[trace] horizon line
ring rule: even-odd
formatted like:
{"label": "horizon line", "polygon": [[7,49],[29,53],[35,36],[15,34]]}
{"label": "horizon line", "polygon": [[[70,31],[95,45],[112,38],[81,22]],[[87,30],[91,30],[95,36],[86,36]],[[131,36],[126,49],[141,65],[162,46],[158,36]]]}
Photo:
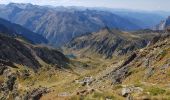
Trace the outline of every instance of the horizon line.
{"label": "horizon line", "polygon": [[59,7],[66,7],[64,8],[73,7],[77,7],[88,8],[86,9],[90,8],[94,8],[102,10],[106,9],[109,10],[109,9],[112,10],[119,10],[126,11],[126,10],[134,12],[144,12],[145,11],[149,13],[150,12],[170,12],[170,11],[160,10],[147,10],[137,9],[123,8],[118,8],[104,7],[100,6],[96,7],[86,6],[79,6],[75,5],[69,6],[71,5],[67,6],[69,5],[52,5],[38,4],[34,3],[36,4],[32,3],[16,3],[16,2],[2,3],[0,1],[0,5],[4,5],[15,4],[30,4],[35,6],[50,7],[54,7],[52,8]]}

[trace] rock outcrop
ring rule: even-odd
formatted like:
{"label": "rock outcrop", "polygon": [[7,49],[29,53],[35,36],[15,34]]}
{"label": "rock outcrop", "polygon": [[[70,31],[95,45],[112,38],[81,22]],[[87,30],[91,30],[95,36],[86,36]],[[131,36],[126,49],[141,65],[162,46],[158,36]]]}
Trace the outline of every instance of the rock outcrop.
{"label": "rock outcrop", "polygon": [[170,23],[170,15],[168,18],[160,22],[161,23],[154,27],[156,28],[153,29],[158,30],[164,30],[169,29]]}
{"label": "rock outcrop", "polygon": [[26,93],[24,97],[23,96],[24,100],[40,100],[40,99],[43,95],[44,94],[48,93],[50,91],[46,88],[40,87],[40,88],[32,90],[32,91]]}

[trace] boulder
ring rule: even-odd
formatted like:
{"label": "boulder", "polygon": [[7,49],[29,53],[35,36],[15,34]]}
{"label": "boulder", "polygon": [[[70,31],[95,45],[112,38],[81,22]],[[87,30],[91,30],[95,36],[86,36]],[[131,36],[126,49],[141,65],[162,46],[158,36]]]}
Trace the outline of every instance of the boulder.
{"label": "boulder", "polygon": [[132,93],[132,92],[131,88],[123,88],[122,91],[122,95],[123,97],[127,97],[128,95]]}
{"label": "boulder", "polygon": [[[143,92],[143,89],[139,87],[135,87],[135,86],[126,86],[122,89],[122,95],[123,97],[131,98],[131,96],[130,96],[132,93],[140,93]],[[128,100],[132,100],[132,99],[128,99]],[[130,97],[129,96],[130,96]]]}

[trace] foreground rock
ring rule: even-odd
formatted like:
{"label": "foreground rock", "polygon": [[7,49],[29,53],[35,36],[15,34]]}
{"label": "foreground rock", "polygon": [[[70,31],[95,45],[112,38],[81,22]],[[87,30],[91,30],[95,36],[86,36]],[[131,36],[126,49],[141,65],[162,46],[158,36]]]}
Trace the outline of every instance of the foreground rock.
{"label": "foreground rock", "polygon": [[37,88],[39,89],[35,89],[31,91],[26,93],[24,97],[24,100],[40,100],[41,97],[45,94],[49,92],[49,89],[45,88]]}

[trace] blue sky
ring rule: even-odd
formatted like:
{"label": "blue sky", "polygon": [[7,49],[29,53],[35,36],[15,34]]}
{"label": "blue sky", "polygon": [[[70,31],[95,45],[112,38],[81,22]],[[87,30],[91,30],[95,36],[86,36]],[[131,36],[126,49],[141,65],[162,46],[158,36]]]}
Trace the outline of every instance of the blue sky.
{"label": "blue sky", "polygon": [[170,0],[0,0],[1,5],[2,4],[5,3],[5,4],[10,2],[21,3],[29,3],[41,5],[45,5],[62,6],[60,5],[65,6],[78,6],[95,7],[100,7],[117,8],[127,9],[142,10],[147,10],[151,11],[155,10],[170,11]]}

